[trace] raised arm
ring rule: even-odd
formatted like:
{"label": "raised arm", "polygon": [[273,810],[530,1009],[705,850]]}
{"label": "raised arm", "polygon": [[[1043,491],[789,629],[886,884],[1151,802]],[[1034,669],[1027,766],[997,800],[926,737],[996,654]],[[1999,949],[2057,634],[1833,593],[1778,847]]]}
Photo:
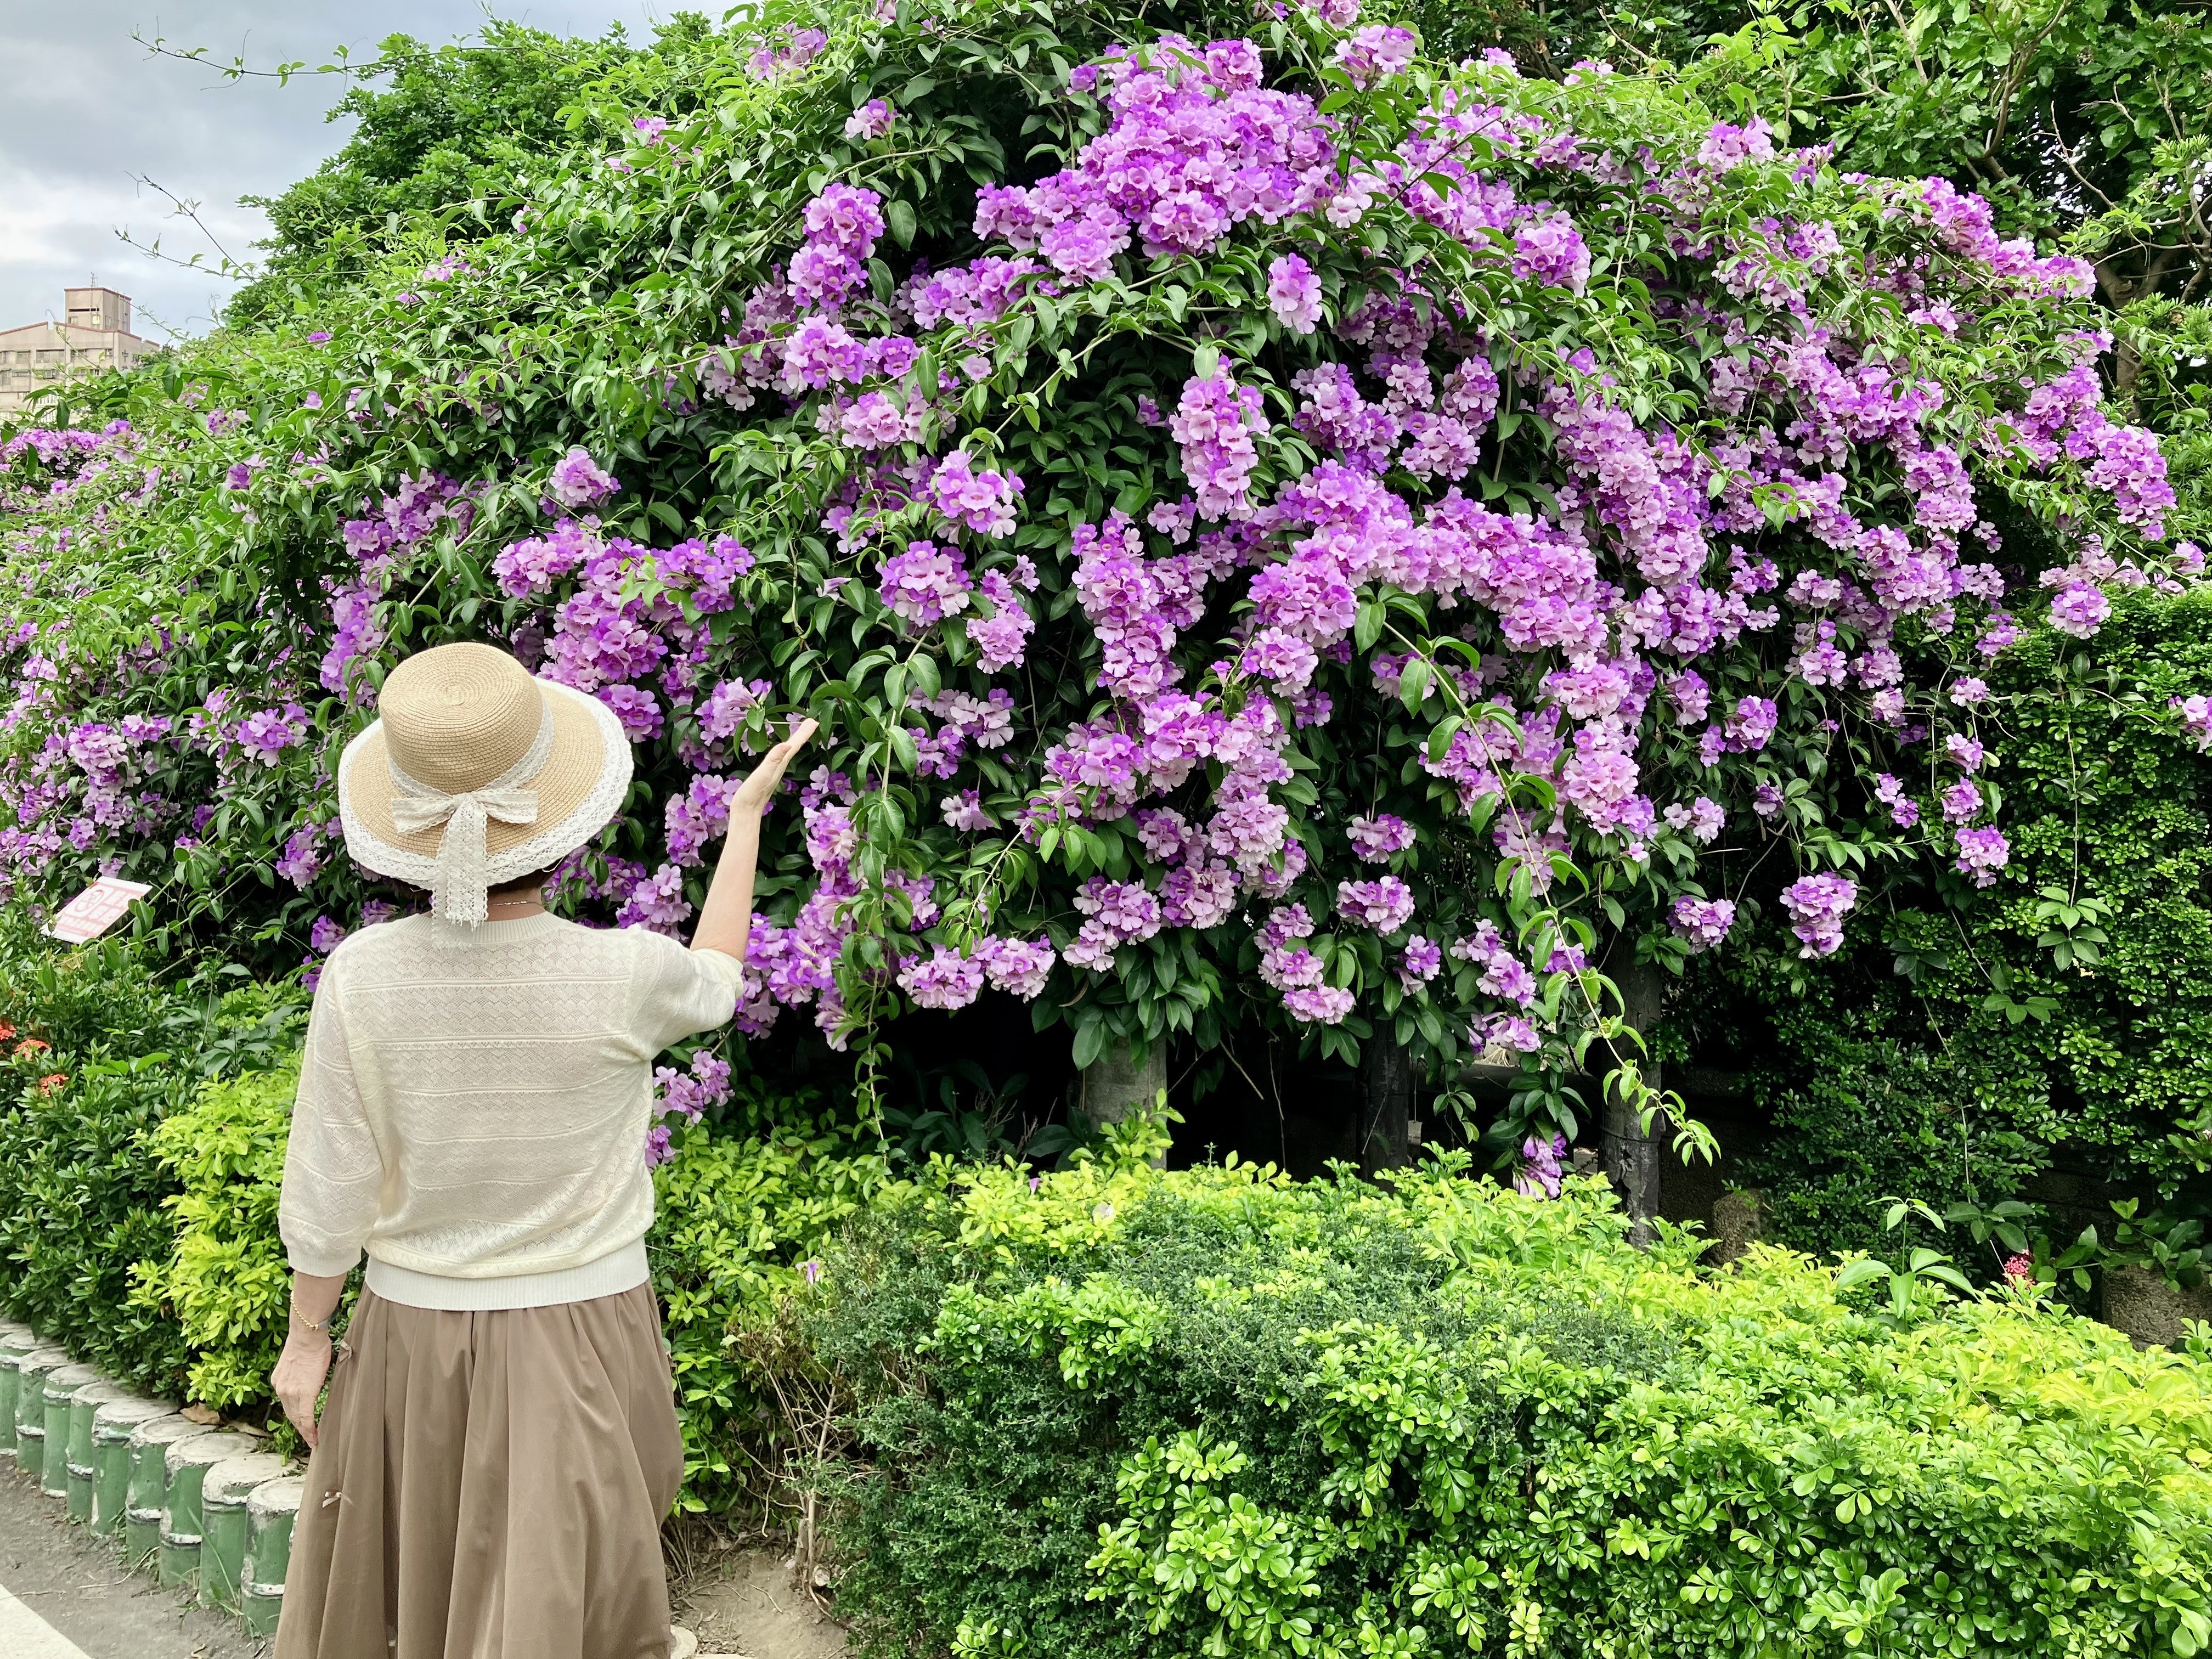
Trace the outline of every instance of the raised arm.
{"label": "raised arm", "polygon": [[790,762],[817,728],[814,720],[801,722],[787,739],[773,747],[731,799],[728,835],[691,941],[691,949],[722,951],[743,962],[748,943],[763,812],[781,783]]}

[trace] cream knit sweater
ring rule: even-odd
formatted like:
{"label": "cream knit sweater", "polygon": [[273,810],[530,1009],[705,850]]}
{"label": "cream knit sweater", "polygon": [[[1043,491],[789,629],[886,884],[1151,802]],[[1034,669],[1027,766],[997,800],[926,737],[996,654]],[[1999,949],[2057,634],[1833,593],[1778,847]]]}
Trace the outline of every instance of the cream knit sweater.
{"label": "cream knit sweater", "polygon": [[418,1306],[477,1309],[546,1305],[615,1293],[645,1281],[643,1239],[653,1219],[653,1188],[644,1161],[654,1060],[668,1044],[731,1019],[740,964],[721,951],[694,951],[647,929],[594,930],[543,915],[486,924],[463,946],[434,945],[428,916],[368,927],[342,941],[322,970],[311,1016],[280,1201],[280,1230],[295,1269],[318,1276],[344,1274],[368,1252],[370,1286],[386,1297]]}

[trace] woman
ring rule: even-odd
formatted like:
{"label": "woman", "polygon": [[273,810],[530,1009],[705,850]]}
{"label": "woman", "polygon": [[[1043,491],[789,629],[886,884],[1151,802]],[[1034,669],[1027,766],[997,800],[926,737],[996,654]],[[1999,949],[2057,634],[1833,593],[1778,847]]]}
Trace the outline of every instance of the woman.
{"label": "woman", "polygon": [[[761,816],[812,722],[775,748],[732,799],[728,839],[690,949],[646,929],[591,930],[546,913],[540,888],[552,865],[594,838],[625,801],[632,764],[620,723],[596,699],[531,676],[511,655],[485,645],[448,645],[411,657],[386,679],[378,720],[344,750],[337,781],[348,852],[363,868],[430,890],[431,913],[360,930],[325,965],[313,1006],[285,1170],[279,1220],[295,1276],[289,1336],[272,1382],[287,1414],[313,1449],[276,1642],[278,1659],[667,1659],[672,1638],[658,1526],[676,1497],[684,1462],[669,1365],[645,1261],[654,1194],[644,1161],[654,1058],[666,1046],[732,1018],[749,928]],[[329,1320],[364,1249],[369,1262],[319,1430],[314,1408],[331,1362]]]}

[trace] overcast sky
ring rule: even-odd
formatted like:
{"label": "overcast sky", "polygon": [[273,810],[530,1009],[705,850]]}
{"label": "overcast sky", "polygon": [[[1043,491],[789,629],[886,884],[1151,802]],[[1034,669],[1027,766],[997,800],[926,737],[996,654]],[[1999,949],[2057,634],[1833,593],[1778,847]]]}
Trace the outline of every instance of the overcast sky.
{"label": "overcast sky", "polygon": [[[373,57],[376,42],[396,31],[437,44],[472,33],[484,14],[468,0],[0,0],[0,330],[60,315],[64,287],[97,281],[135,297],[137,332],[155,340],[206,331],[232,283],[157,262],[118,240],[118,228],[183,257],[208,246],[189,225],[169,218],[169,204],[134,180],[147,176],[182,198],[199,200],[203,219],[235,257],[267,230],[264,215],[236,204],[245,194],[277,195],[343,143],[351,123],[325,125],[324,113],[343,91],[337,76],[226,82],[214,69],[155,58],[131,37],[163,38],[179,50],[204,46],[220,64],[241,56],[259,69],[296,59],[319,64],[342,43],[358,62]],[[683,0],[503,0],[499,13],[557,33],[596,35],[618,20],[640,40],[650,39],[652,20],[684,8]],[[722,6],[691,0],[689,8],[719,15]]]}

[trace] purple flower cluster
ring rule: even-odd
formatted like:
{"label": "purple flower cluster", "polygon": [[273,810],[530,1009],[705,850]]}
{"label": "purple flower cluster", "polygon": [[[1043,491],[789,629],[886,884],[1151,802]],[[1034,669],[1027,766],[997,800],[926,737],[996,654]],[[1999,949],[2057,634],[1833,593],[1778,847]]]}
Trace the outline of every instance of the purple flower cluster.
{"label": "purple flower cluster", "polygon": [[1954,866],[1960,873],[1970,876],[1977,887],[1988,888],[1996,880],[1995,872],[2008,861],[2009,843],[2000,830],[1992,825],[1960,830],[1957,835],[1958,855]]}
{"label": "purple flower cluster", "polygon": [[1899,779],[1887,773],[1877,773],[1875,779],[1875,795],[1877,801],[1888,807],[1894,824],[1899,828],[1909,829],[1917,824],[1920,816],[1919,803],[1903,793],[1904,786]]}
{"label": "purple flower cluster", "polygon": [[652,1166],[669,1160],[673,1129],[678,1123],[696,1124],[710,1109],[728,1101],[731,1091],[732,1066],[709,1049],[696,1049],[686,1072],[664,1066],[655,1069],[655,1121],[648,1132],[647,1161]]}
{"label": "purple flower cluster", "polygon": [[878,98],[868,100],[856,110],[845,124],[843,131],[847,138],[860,143],[872,142],[887,136],[895,124],[896,113],[886,100]]}
{"label": "purple flower cluster", "polygon": [[2212,751],[2212,697],[2202,695],[2172,698],[2168,706],[2179,714],[2184,732],[2195,740],[2199,751]]}
{"label": "purple flower cluster", "polygon": [[550,471],[547,485],[552,499],[571,513],[585,512],[598,506],[622,488],[614,476],[599,467],[587,451],[578,446],[568,450]]}
{"label": "purple flower cluster", "polygon": [[[1498,1005],[1471,1036],[1530,1051],[1536,973],[1488,928],[1442,949],[1418,933],[1410,876],[1433,845],[1387,810],[1334,830],[1297,823],[1314,757],[1300,732],[1407,684],[1407,641],[1352,648],[1363,604],[1411,602],[1468,648],[1428,657],[1428,715],[1474,712],[1436,756],[1410,749],[1443,808],[1490,804],[1497,857],[1548,888],[1553,856],[1595,854],[1659,872],[1736,823],[1754,836],[1792,832],[1808,735],[1869,714],[1878,753],[1936,735],[1950,783],[1934,788],[1963,872],[1987,885],[2008,854],[1987,817],[1981,741],[1934,718],[1985,706],[1987,684],[1954,668],[1929,687],[1908,686],[1906,663],[1948,639],[1990,657],[2018,636],[1976,493],[2020,458],[2103,495],[2135,543],[2158,539],[2174,495],[2149,435],[2106,419],[2089,346],[2073,374],[1999,390],[2002,422],[1826,320],[1815,282],[1863,283],[1947,336],[1978,339],[1990,298],[2075,292],[2080,266],[1995,238],[1987,205],[1945,185],[1846,181],[1917,253],[1865,255],[1850,214],[1819,221],[1763,123],[1712,126],[1690,159],[1581,137],[1512,91],[1510,63],[1473,64],[1389,142],[1376,136],[1407,83],[1358,102],[1360,152],[1346,154],[1352,115],[1277,90],[1251,43],[1168,39],[1078,71],[1073,93],[1103,104],[1104,130],[1048,179],[976,193],[977,258],[869,281],[888,227],[882,198],[844,181],[821,189],[787,264],[727,315],[666,398],[794,410],[800,442],[834,446],[834,493],[815,510],[844,570],[881,573],[864,619],[939,657],[945,690],[902,712],[934,812],[955,834],[1037,837],[1047,825],[1127,820],[1144,860],[1083,887],[1070,967],[1091,974],[1163,928],[1225,928],[1248,901],[1263,908],[1259,972],[1297,1020],[1335,1024],[1354,1006],[1350,955],[1314,951],[1309,905],[1405,941],[1381,958],[1408,997],[1478,989]],[[684,878],[726,830],[732,781],[766,741],[773,685],[704,619],[737,610],[753,556],[727,536],[653,550],[606,532],[592,515],[621,485],[580,447],[550,469],[544,528],[493,561],[526,660],[605,702],[636,740],[660,742],[684,767],[664,799],[666,859],[653,872],[614,861],[606,888],[624,921],[674,928],[690,914]],[[1157,380],[1114,393],[1160,497],[1093,511],[1048,583],[1008,545],[1028,503],[976,413],[1020,375],[1015,336],[1136,254],[1192,262],[1234,240],[1243,270],[1267,274],[1246,317],[1282,325],[1263,357],[1212,358],[1175,393]],[[1520,279],[1540,312],[1584,286],[1617,208],[1705,289],[1659,320],[1727,338],[1695,423],[1647,417],[1594,353],[1549,363],[1522,338],[1492,340],[1429,262],[1364,285],[1322,334],[1324,272],[1400,234],[1407,215]],[[166,746],[214,751],[230,779],[295,762],[316,733],[281,671],[242,708],[215,698],[182,735],[127,739],[114,721],[59,731],[52,760],[21,752],[4,783],[22,836],[89,848],[110,828],[182,813],[144,799]],[[925,934],[939,914],[927,872],[862,880],[849,784],[823,772],[801,792],[811,878],[756,927],[739,1024],[749,1031],[807,1003],[839,1042],[854,926]],[[345,527],[356,572],[331,586],[327,688],[384,644],[376,608],[395,572],[428,538],[468,528],[471,496],[426,474]],[[913,936],[885,941],[881,975],[923,1007],[965,1006],[987,983],[1034,998],[1057,962],[1049,945],[988,937],[967,951]],[[1097,647],[1066,659],[1098,693],[1075,726],[1031,732],[990,678],[1024,665],[1040,623],[1068,610],[1067,582]],[[2186,557],[2124,559],[2087,540],[2049,582],[2053,625],[2087,637],[2120,588],[2172,582]],[[1413,63],[1407,30],[1358,24],[1355,0],[1300,0],[1346,80],[1375,88]],[[1492,498],[1485,453],[1504,399],[1554,438],[1542,511]],[[1856,889],[1826,875],[1796,883],[1784,903],[1806,956],[1837,950]],[[317,881],[330,840],[325,806],[289,817],[278,872],[302,888]],[[1661,902],[1692,951],[1726,939],[1735,908],[1686,892]],[[792,73],[826,47],[821,32],[786,27],[760,40],[757,74]],[[25,434],[1,464],[100,465],[90,441]],[[210,428],[241,490],[257,479],[243,414],[217,410]],[[1772,219],[1709,243],[1710,206],[1757,187]],[[1465,928],[1459,896],[1428,883],[1420,924],[1441,939]],[[845,124],[854,145],[877,143],[901,117],[878,98]],[[1904,828],[1921,808],[1884,772],[1873,797]],[[1297,432],[1295,464],[1279,467],[1271,398]],[[24,669],[17,694],[43,722],[52,684]],[[2212,713],[2177,699],[2185,730],[2212,747]],[[867,577],[816,576],[824,592],[865,601]],[[1516,774],[1549,789],[1541,813],[1528,811]],[[1577,223],[1553,198],[1610,203]],[[1576,960],[1540,944],[1547,972]]]}
{"label": "purple flower cluster", "polygon": [[1339,884],[1336,895],[1337,913],[1348,921],[1386,934],[1399,931],[1411,917],[1414,909],[1414,896],[1409,886],[1397,877],[1386,875],[1372,881],[1345,881]]}
{"label": "purple flower cluster", "polygon": [[957,550],[924,540],[909,541],[905,550],[884,561],[878,592],[884,605],[896,614],[917,626],[928,626],[967,609],[974,586]]}
{"label": "purple flower cluster", "polygon": [[1322,293],[1319,278],[1304,258],[1294,253],[1277,257],[1269,266],[1268,296],[1271,308],[1285,326],[1301,336],[1313,333],[1322,319]]}
{"label": "purple flower cluster", "polygon": [[787,25],[780,26],[764,36],[748,60],[749,70],[757,78],[767,80],[796,73],[807,66],[827,46],[828,36],[820,28]]}
{"label": "purple flower cluster", "polygon": [[1389,76],[1405,72],[1413,59],[1418,40],[1411,31],[1398,26],[1369,25],[1336,43],[1334,61],[1355,86],[1364,89]]}
{"label": "purple flower cluster", "polygon": [[1383,812],[1373,817],[1353,817],[1347,829],[1354,854],[1364,861],[1372,863],[1386,862],[1395,854],[1413,847],[1415,830],[1404,818]]}
{"label": "purple flower cluster", "polygon": [[1531,1136],[1523,1141],[1514,1182],[1515,1191],[1524,1197],[1556,1200],[1562,1190],[1564,1174],[1563,1160],[1568,1153],[1568,1142],[1564,1135],[1556,1133],[1547,1137]]}
{"label": "purple flower cluster", "polygon": [[1676,935],[1687,942],[1692,954],[1698,954],[1723,944],[1732,927],[1737,910],[1734,902],[1724,899],[1708,901],[1688,894],[1676,898],[1670,918],[1670,927]]}
{"label": "purple flower cluster", "polygon": [[983,989],[986,970],[983,962],[939,945],[930,955],[910,957],[898,969],[897,981],[918,1007],[940,1011],[955,1010],[972,1004]]}
{"label": "purple flower cluster", "polygon": [[1225,368],[1218,365],[1214,374],[1187,380],[1176,414],[1170,419],[1170,434],[1180,444],[1182,469],[1193,489],[1200,516],[1210,518],[1247,516],[1250,511],[1249,478],[1259,459],[1255,439],[1269,430],[1257,389],[1237,386]]}
{"label": "purple flower cluster", "polygon": [[1158,933],[1164,920],[1159,899],[1139,882],[1115,882],[1095,876],[1075,895],[1076,908],[1085,916],[1076,938],[1061,952],[1062,959],[1075,967],[1103,969],[1111,966],[1114,952],[1121,945],[1148,939]]}
{"label": "purple flower cluster", "polygon": [[1800,878],[1783,891],[1782,901],[1792,923],[1792,931],[1801,942],[1801,957],[1831,956],[1842,944],[1844,920],[1857,902],[1857,884],[1840,874],[1826,872]]}

